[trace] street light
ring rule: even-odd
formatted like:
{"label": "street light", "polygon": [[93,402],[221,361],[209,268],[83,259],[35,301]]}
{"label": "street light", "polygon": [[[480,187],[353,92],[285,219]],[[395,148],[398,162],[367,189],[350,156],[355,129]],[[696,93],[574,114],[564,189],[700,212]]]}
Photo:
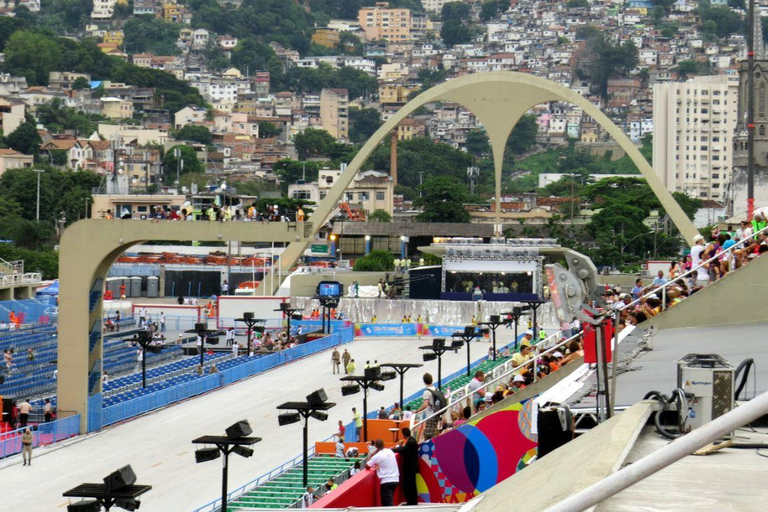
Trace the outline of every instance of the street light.
{"label": "street light", "polygon": [[337,404],[327,401],[327,396],[324,389],[320,389],[307,396],[307,402],[286,402],[277,406],[277,409],[283,411],[289,410],[296,412],[290,413],[283,413],[278,416],[278,421],[280,426],[291,424],[303,419],[303,486],[305,489],[308,485],[308,421],[310,416],[321,421],[326,421],[328,417],[327,411]]}
{"label": "street light", "polygon": [[421,346],[420,349],[425,351],[423,354],[423,359],[425,362],[437,359],[438,361],[438,371],[437,388],[441,391],[441,361],[442,355],[450,350],[459,351],[457,350],[463,346],[463,340],[453,340],[450,346],[445,345],[446,338],[434,338],[432,345]]}
{"label": "street light", "polygon": [[343,396],[346,396],[358,393],[362,387],[363,390],[363,441],[367,443],[367,405],[368,389],[371,388],[380,391],[384,390],[384,385],[378,382],[382,380],[380,366],[373,367],[365,368],[364,375],[360,376],[350,375],[341,378],[342,383],[350,383],[342,386],[341,391]]}
{"label": "street light", "polygon": [[34,169],[34,172],[37,173],[37,191],[36,214],[36,221],[40,221],[40,175],[46,170],[42,169]]}
{"label": "street light", "polygon": [[401,408],[404,407],[403,401],[404,399],[404,375],[409,369],[414,368],[422,367],[422,364],[414,363],[387,363],[379,365],[382,367],[392,368],[400,377],[400,386],[399,403]]}
{"label": "street light", "polygon": [[[264,323],[267,321],[263,319],[254,319],[254,312],[244,312],[242,318],[235,319],[236,322],[242,322],[246,324],[248,328],[247,333],[247,354],[250,358],[251,352],[251,336],[254,329],[255,324],[260,323]],[[265,328],[263,325],[255,329],[258,332],[264,333]]]}
{"label": "street light", "polygon": [[496,329],[504,323],[501,320],[500,315],[490,315],[488,322],[481,323],[480,325],[484,325],[488,327],[492,332],[493,356],[493,360],[495,361],[497,357],[496,336]]}
{"label": "street light", "polygon": [[648,232],[642,233],[632,238],[621,247],[621,249],[620,253],[622,261],[623,261],[623,255],[626,248],[631,242],[643,236],[644,236],[656,233],[656,231],[650,231]]}
{"label": "street light", "polygon": [[253,432],[247,420],[243,420],[234,424],[225,430],[226,436],[206,435],[193,440],[192,444],[213,445],[217,448],[204,448],[196,450],[195,457],[197,464],[217,459],[222,453],[224,456],[223,461],[222,478],[221,511],[226,511],[228,472],[228,458],[230,453],[235,453],[245,458],[252,457],[253,449],[247,448],[263,440],[258,437],[247,437]]}
{"label": "street light", "polygon": [[[451,346],[461,347],[460,346],[465,344],[467,351],[467,376],[470,376],[471,368],[470,343],[476,338],[478,337],[474,326],[470,325],[469,326],[465,326],[464,331],[456,332],[452,334],[452,338],[458,338],[458,340],[454,339]],[[456,342],[461,341],[461,344]]]}
{"label": "street light", "polygon": [[139,496],[151,490],[153,486],[136,484],[136,476],[130,465],[121,468],[104,478],[102,483],[84,483],[63,493],[64,497],[81,498],[81,501],[67,505],[67,510],[72,512],[83,511],[101,511],[102,507],[108,511],[114,506],[131,511],[137,510],[140,506]]}

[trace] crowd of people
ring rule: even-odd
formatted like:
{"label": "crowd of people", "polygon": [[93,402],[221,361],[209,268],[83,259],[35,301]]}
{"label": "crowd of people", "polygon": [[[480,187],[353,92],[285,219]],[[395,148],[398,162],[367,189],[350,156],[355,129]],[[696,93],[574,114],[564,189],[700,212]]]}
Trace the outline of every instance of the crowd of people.
{"label": "crowd of people", "polygon": [[[153,206],[147,218],[155,223],[163,220],[180,221],[191,221],[195,220],[224,222],[229,221],[287,222],[291,221],[304,222],[306,215],[300,206],[294,211],[289,212],[281,211],[278,205],[269,205],[264,209],[259,209],[256,203],[249,205],[240,203],[229,206],[211,205],[202,207],[199,213],[195,213],[191,205],[187,204],[178,209],[165,205]],[[133,217],[128,208],[119,212],[109,209],[103,214],[105,219],[110,220],[117,219],[129,219]]]}

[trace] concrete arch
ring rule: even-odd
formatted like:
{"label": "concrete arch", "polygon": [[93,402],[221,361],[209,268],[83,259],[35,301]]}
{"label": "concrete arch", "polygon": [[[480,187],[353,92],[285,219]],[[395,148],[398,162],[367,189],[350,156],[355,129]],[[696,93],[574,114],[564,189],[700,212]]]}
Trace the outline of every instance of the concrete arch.
{"label": "concrete arch", "polygon": [[[552,101],[568,102],[582,108],[584,112],[594,119],[619,143],[639,169],[678,229],[689,244],[693,245],[693,238],[698,232],[644,157],[624,133],[605,114],[583,97],[571,90],[548,80],[528,74],[513,72],[487,72],[466,75],[443,83],[428,90],[409,102],[377,130],[356,155],[312,215],[315,232],[319,230],[361,167],[390,132],[403,120],[421,106],[441,100],[456,102],[470,109],[485,127],[490,140],[494,160],[496,191],[496,211],[500,213],[502,165],[507,138],[518,121],[529,109],[539,104]],[[308,242],[292,242],[280,258],[281,269],[285,271],[292,267],[305,250]]]}
{"label": "concrete arch", "polygon": [[[100,415],[96,414],[89,430],[88,425],[89,399],[101,393],[101,368],[103,341],[100,324],[92,349],[89,338],[91,327],[103,317],[102,296],[108,271],[115,259],[131,246],[150,240],[276,242],[310,241],[313,230],[311,223],[199,222],[155,222],[130,220],[91,220],[78,221],[65,231],[60,244],[60,300],[58,330],[58,375],[57,380],[58,410],[80,412],[82,433],[100,426]],[[89,377],[93,372],[94,378],[89,387]],[[91,407],[101,407],[92,402]]]}

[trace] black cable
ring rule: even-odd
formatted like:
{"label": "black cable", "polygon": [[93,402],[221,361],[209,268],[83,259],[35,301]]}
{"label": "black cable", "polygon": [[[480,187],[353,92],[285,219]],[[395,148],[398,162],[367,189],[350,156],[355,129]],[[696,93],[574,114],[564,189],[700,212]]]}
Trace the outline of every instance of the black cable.
{"label": "black cable", "polygon": [[754,365],[754,360],[751,358],[747,358],[740,363],[736,369],[734,375],[734,376],[737,381],[741,372],[744,371],[744,373],[734,394],[734,399],[738,400],[740,395],[746,384],[751,369]]}

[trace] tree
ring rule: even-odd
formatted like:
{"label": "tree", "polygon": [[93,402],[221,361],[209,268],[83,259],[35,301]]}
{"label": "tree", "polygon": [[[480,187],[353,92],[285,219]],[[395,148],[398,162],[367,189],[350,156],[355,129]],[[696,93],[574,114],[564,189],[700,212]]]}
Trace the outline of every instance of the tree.
{"label": "tree", "polygon": [[479,15],[480,19],[484,21],[488,21],[494,18],[505,10],[505,8],[509,7],[509,3],[507,1],[506,3],[500,0],[486,0],[483,4]]}
{"label": "tree", "polygon": [[427,180],[422,187],[424,196],[414,201],[414,206],[422,207],[424,211],[417,216],[416,220],[420,222],[449,222],[466,223],[470,221],[470,216],[464,205],[469,197],[465,186],[456,180],[445,176],[439,176]]}
{"label": "tree", "polygon": [[591,80],[595,89],[603,98],[607,100],[607,83],[610,78],[618,76],[625,76],[636,67],[639,61],[637,48],[631,41],[614,45],[606,39],[604,33],[599,31],[590,33],[586,39],[586,58],[587,64],[584,70]]}
{"label": "tree", "polygon": [[6,141],[10,148],[22,153],[29,155],[36,155],[39,151],[42,140],[34,124],[28,122],[24,122],[17,127],[12,133],[7,136]]}
{"label": "tree", "polygon": [[48,85],[49,72],[57,69],[60,64],[61,54],[59,47],[53,39],[42,34],[21,30],[11,34],[5,47],[5,70],[16,76],[25,76],[29,85]]}
{"label": "tree", "polygon": [[519,155],[524,153],[531,149],[536,143],[536,136],[538,132],[537,117],[534,115],[524,115],[515,126],[510,135],[507,141],[506,148],[514,154]]}
{"label": "tree", "polygon": [[[175,181],[176,175],[182,176],[188,173],[205,173],[206,169],[204,162],[200,161],[197,157],[195,150],[191,147],[184,145],[176,145],[167,151],[163,160],[164,180],[167,184]],[[177,159],[175,155],[178,148],[181,156]]]}
{"label": "tree", "polygon": [[676,68],[677,71],[681,79],[687,79],[689,76],[694,75],[706,74],[708,70],[708,62],[700,62],[693,60],[686,60],[680,62]]}
{"label": "tree", "polygon": [[375,209],[368,217],[368,222],[381,222],[383,223],[392,222],[392,215],[388,212],[382,209]]}
{"label": "tree", "polygon": [[319,164],[316,162],[305,162],[288,159],[282,159],[273,164],[272,170],[280,179],[281,188],[285,194],[289,185],[296,183],[298,180],[305,179],[310,182],[316,181],[318,178]]}
{"label": "tree", "polygon": [[382,272],[392,271],[394,268],[394,256],[387,251],[381,250],[372,250],[370,253],[364,256],[357,258],[353,267],[353,271]]}
{"label": "tree", "polygon": [[469,42],[472,36],[472,31],[466,23],[470,18],[470,6],[464,2],[448,2],[443,5],[441,12],[441,16],[443,23],[441,30],[441,37],[445,45],[450,47],[456,44],[461,44]]}
{"label": "tree", "polygon": [[300,159],[304,160],[312,156],[322,156],[327,155],[330,147],[335,141],[333,137],[328,131],[308,128],[303,133],[299,133],[294,138],[294,144]]}
{"label": "tree", "polygon": [[180,25],[149,16],[135,16],[128,20],[123,27],[125,52],[130,54],[151,52],[157,55],[174,55],[178,53],[178,48],[176,44],[179,35]]}
{"label": "tree", "polygon": [[72,90],[77,90],[90,89],[90,84],[87,79],[81,76],[76,78],[72,85]]}
{"label": "tree", "polygon": [[568,0],[567,4],[566,2],[566,7],[570,9],[573,8],[589,8],[589,4],[588,0]]}
{"label": "tree", "polygon": [[259,138],[273,138],[278,137],[282,133],[280,129],[274,124],[266,121],[259,122]]}
{"label": "tree", "polygon": [[465,143],[465,148],[467,152],[479,158],[484,156],[490,154],[491,149],[488,136],[484,129],[473,129],[468,132]]}
{"label": "tree", "polygon": [[351,141],[358,143],[364,143],[371,137],[382,124],[380,113],[376,110],[371,108],[350,110],[349,115],[349,121],[350,127],[349,132]]}
{"label": "tree", "polygon": [[187,124],[175,132],[174,138],[178,140],[193,141],[206,145],[210,145],[213,141],[213,137],[209,129],[205,126],[201,125]]}
{"label": "tree", "polygon": [[724,5],[711,6],[703,3],[695,11],[699,16],[702,23],[700,27],[705,36],[724,38],[733,33],[743,33],[745,28],[745,18],[729,7]]}

